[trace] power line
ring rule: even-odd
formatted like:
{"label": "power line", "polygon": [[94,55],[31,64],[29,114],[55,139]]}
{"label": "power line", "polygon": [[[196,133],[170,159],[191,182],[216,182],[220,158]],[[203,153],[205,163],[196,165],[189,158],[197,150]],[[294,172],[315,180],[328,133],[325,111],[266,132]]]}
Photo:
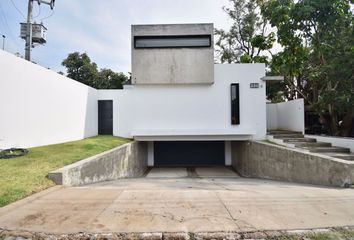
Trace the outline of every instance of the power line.
{"label": "power line", "polygon": [[8,31],[8,32],[10,36],[13,40],[15,44],[19,47],[20,47],[16,40],[16,39],[13,34],[9,25],[6,17],[5,12],[4,12],[2,7],[0,3],[0,10],[2,13],[3,18],[0,18],[1,19],[4,24],[5,22],[5,27],[7,27]]}
{"label": "power line", "polygon": [[15,9],[21,14],[24,19],[26,19],[26,17],[24,15],[19,9],[13,1],[14,0],[10,0]]}
{"label": "power line", "polygon": [[40,16],[41,12],[41,5],[38,5],[38,14],[37,12],[36,16],[33,17],[34,19]]}
{"label": "power line", "polygon": [[51,9],[51,14],[39,20],[41,21],[45,19],[47,19],[53,16],[54,12],[54,8],[52,11]]}

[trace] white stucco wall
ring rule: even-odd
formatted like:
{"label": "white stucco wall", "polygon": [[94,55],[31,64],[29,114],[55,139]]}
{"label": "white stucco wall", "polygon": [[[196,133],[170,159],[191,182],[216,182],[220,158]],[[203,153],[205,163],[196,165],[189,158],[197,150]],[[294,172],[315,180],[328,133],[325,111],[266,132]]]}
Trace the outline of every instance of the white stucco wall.
{"label": "white stucco wall", "polygon": [[290,101],[284,102],[271,104],[267,103],[267,129],[270,130],[278,129],[295,131],[304,132],[304,99],[297,99]]}
{"label": "white stucco wall", "polygon": [[[98,90],[100,99],[113,99],[114,135],[126,137],[132,137],[136,135],[158,135],[171,136],[161,140],[175,139],[173,136],[181,136],[180,140],[183,140],[183,135],[196,136],[195,140],[199,139],[212,140],[218,135],[218,140],[229,140],[246,138],[263,139],[266,133],[266,117],[265,84],[261,79],[265,74],[265,64],[215,64],[215,83],[211,85],[155,85],[151,86],[143,85],[130,86],[123,90]],[[230,83],[240,83],[240,125],[231,125]],[[260,83],[260,88],[250,89],[250,83]]]}
{"label": "white stucco wall", "polygon": [[267,103],[266,106],[267,125],[267,129],[270,130],[278,129],[278,119],[277,104],[273,104]]}
{"label": "white stucco wall", "polygon": [[94,89],[37,65],[24,60],[6,52],[0,50],[0,149],[11,147],[31,147],[52,144],[81,139],[87,137],[97,135],[97,90]]}

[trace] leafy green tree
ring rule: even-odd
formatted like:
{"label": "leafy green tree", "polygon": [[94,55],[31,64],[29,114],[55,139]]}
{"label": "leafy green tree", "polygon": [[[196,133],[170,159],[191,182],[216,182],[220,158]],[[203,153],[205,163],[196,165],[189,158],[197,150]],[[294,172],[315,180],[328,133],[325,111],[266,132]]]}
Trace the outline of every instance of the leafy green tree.
{"label": "leafy green tree", "polygon": [[318,113],[321,119],[325,121],[329,131],[333,135],[347,136],[351,130],[354,116],[354,80],[353,76],[354,56],[354,37],[353,14],[350,1],[342,0],[280,0],[266,0],[260,1],[263,16],[268,19],[272,26],[276,27],[278,42],[283,46],[283,51],[274,56],[271,63],[271,72],[284,75],[286,80],[285,93],[289,99],[300,97],[304,98],[309,107]]}
{"label": "leafy green tree", "polygon": [[96,63],[92,62],[88,55],[85,53],[80,54],[79,52],[73,52],[75,53],[70,53],[67,58],[63,60],[62,65],[66,67],[67,75],[68,77],[90,86],[93,86],[98,77],[98,72]]}
{"label": "leafy green tree", "polygon": [[127,82],[128,81],[128,77],[122,73],[117,73],[113,71],[110,69],[101,69],[100,73],[99,71],[97,82],[96,80],[95,85],[94,87],[98,89],[121,89],[123,88],[123,84]]}
{"label": "leafy green tree", "polygon": [[98,72],[96,63],[92,62],[88,55],[85,53],[74,52],[69,54],[67,58],[63,60],[62,65],[66,67],[68,77],[78,81],[82,83],[97,89],[122,89],[124,84],[128,83],[128,78],[125,74],[121,73],[116,73],[110,69],[104,68],[99,71]]}
{"label": "leafy green tree", "polygon": [[275,41],[275,37],[274,33],[267,33],[267,21],[260,13],[256,0],[229,0],[232,5],[232,8],[223,7],[223,8],[227,15],[232,19],[233,23],[229,31],[218,29],[214,30],[218,38],[216,42],[216,52],[220,61],[229,63],[238,62],[248,63],[255,62],[261,62],[265,63],[268,61],[268,57],[262,53],[269,51],[273,46],[273,42]]}

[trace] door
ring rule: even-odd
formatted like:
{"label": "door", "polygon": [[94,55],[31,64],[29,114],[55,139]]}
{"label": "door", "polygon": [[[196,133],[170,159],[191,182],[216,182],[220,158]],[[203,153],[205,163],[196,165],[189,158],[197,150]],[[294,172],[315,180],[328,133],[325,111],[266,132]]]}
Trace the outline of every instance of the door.
{"label": "door", "polygon": [[113,101],[111,100],[99,100],[98,103],[98,134],[103,135],[112,135],[113,133]]}
{"label": "door", "polygon": [[157,166],[225,166],[225,152],[224,141],[162,141],[160,142],[154,142],[154,165]]}

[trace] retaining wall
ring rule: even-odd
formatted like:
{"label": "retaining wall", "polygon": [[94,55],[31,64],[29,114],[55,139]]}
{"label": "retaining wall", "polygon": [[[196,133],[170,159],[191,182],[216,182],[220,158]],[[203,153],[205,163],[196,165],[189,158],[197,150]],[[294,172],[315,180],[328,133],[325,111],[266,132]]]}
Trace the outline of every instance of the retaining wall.
{"label": "retaining wall", "polygon": [[354,161],[350,161],[342,160],[313,153],[305,152],[302,150],[288,148],[272,144],[255,141],[250,142],[232,142],[232,164],[236,171],[242,176],[278,180],[292,182],[332,186],[347,187],[354,184]]}
{"label": "retaining wall", "polygon": [[140,177],[147,171],[147,158],[148,154],[146,142],[140,142],[134,141],[94,156],[88,158],[56,170],[49,173],[49,178],[53,180],[57,184],[68,186],[74,186],[99,182],[103,181],[114,180],[121,178],[127,178]]}

